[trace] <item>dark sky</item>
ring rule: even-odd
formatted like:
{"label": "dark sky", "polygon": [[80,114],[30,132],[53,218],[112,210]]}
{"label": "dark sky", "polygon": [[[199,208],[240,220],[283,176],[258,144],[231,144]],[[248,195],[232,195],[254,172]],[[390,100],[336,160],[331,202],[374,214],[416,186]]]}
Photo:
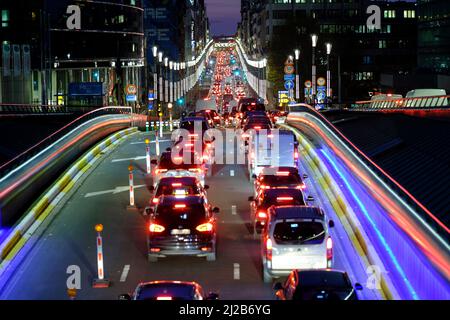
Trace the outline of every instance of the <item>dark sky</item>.
{"label": "dark sky", "polygon": [[232,35],[236,33],[237,24],[240,20],[240,0],[205,0],[207,7],[207,13],[210,20],[211,30],[213,36],[222,35]]}

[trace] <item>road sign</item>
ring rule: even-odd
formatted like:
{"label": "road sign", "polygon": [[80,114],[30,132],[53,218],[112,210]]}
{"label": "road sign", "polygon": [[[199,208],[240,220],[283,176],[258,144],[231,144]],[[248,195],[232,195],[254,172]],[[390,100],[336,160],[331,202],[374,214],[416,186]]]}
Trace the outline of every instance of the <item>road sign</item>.
{"label": "road sign", "polygon": [[153,101],[149,101],[148,106],[148,110],[151,111],[153,110],[154,104],[153,106]]}
{"label": "road sign", "polygon": [[293,81],[291,80],[287,81],[286,81],[284,85],[285,89],[288,90],[292,90],[294,87],[295,86]]}
{"label": "road sign", "polygon": [[285,74],[284,76],[284,80],[287,81],[293,81],[295,79],[295,75],[291,74]]}
{"label": "road sign", "polygon": [[293,66],[294,64],[293,59],[289,56],[285,62],[285,66]]}
{"label": "road sign", "polygon": [[128,84],[126,88],[126,91],[127,95],[136,95],[137,93],[137,89],[136,85],[132,84]]}
{"label": "road sign", "polygon": [[312,82],[310,80],[306,80],[304,84],[306,88],[311,88],[312,86]]}
{"label": "road sign", "polygon": [[137,100],[137,96],[135,95],[127,95],[126,97],[126,101],[129,102],[136,102]]}
{"label": "road sign", "polygon": [[154,90],[149,90],[148,95],[148,100],[153,101],[155,98]]}
{"label": "road sign", "polygon": [[326,79],[322,77],[319,77],[317,80],[317,85],[320,86],[325,86],[326,84]]}
{"label": "road sign", "polygon": [[293,74],[295,70],[294,66],[292,65],[286,65],[284,69],[285,74]]}
{"label": "road sign", "polygon": [[289,101],[289,91],[278,91],[278,100],[280,105],[283,104],[287,104]]}

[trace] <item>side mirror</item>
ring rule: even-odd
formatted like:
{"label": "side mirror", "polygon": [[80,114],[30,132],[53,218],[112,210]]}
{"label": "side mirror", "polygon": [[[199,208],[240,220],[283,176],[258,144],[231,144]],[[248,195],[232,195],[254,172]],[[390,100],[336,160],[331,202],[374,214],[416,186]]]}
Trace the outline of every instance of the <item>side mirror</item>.
{"label": "side mirror", "polygon": [[355,286],[354,286],[357,291],[362,291],[363,290],[363,286],[359,283],[355,283]]}
{"label": "side mirror", "polygon": [[129,301],[131,300],[131,296],[128,294],[123,294],[119,295],[118,299],[124,301]]}
{"label": "side mirror", "polygon": [[257,175],[255,174],[253,174],[252,177],[253,179],[257,179]]}
{"label": "side mirror", "polygon": [[278,282],[274,284],[273,288],[276,292],[277,291],[283,290],[283,286],[282,285],[280,282]]}
{"label": "side mirror", "polygon": [[329,223],[328,224],[330,228],[334,228],[335,226],[335,224],[333,220],[329,220]]}
{"label": "side mirror", "polygon": [[153,159],[152,161],[151,159],[151,164],[153,165],[157,165],[158,161],[157,163],[157,160]]}
{"label": "side mirror", "polygon": [[145,216],[150,216],[154,215],[154,209],[150,207],[146,207],[144,213]]}
{"label": "side mirror", "polygon": [[207,295],[206,300],[219,300],[219,294],[212,292],[211,292]]}
{"label": "side mirror", "polygon": [[213,213],[217,214],[220,213],[220,209],[218,207],[214,207],[213,209]]}
{"label": "side mirror", "polygon": [[149,187],[149,192],[152,193],[155,191],[155,187],[153,185]]}
{"label": "side mirror", "polygon": [[307,198],[307,202],[314,202],[315,201],[313,196],[311,195],[310,194]]}
{"label": "side mirror", "polygon": [[248,196],[248,201],[251,202],[255,201],[255,200],[254,196],[250,196],[249,198]]}
{"label": "side mirror", "polygon": [[205,190],[209,190],[210,188],[210,186],[209,185],[205,185],[204,188]]}

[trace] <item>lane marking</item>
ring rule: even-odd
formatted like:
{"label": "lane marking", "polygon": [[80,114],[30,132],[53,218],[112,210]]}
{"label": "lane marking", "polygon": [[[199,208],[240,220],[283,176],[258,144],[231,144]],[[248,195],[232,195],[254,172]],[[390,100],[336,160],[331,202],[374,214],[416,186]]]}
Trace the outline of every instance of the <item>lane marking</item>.
{"label": "lane marking", "polygon": [[238,263],[234,263],[233,272],[233,276],[234,280],[240,280],[240,264]]}
{"label": "lane marking", "polygon": [[230,170],[230,176],[233,177],[235,176],[235,171],[234,170]]}
{"label": "lane marking", "polygon": [[120,279],[120,282],[125,282],[127,278],[128,274],[130,270],[130,265],[125,265],[122,272]]}
{"label": "lane marking", "polygon": [[[114,189],[101,191],[88,193],[83,197],[87,198],[101,195],[110,194],[116,194],[124,192],[129,191],[130,186],[119,186]],[[137,189],[145,187],[147,185],[137,185],[133,187],[136,189]]]}
{"label": "lane marking", "polygon": [[140,157],[129,158],[119,159],[115,159],[111,161],[112,163],[121,162],[129,161],[133,160],[137,161],[138,160],[142,160],[146,159],[146,156],[138,156]]}

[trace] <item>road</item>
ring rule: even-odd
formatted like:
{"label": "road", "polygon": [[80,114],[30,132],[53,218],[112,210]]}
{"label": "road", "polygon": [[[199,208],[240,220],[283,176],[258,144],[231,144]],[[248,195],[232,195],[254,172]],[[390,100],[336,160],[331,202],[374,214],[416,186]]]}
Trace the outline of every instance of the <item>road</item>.
{"label": "road", "polygon": [[[221,209],[218,233],[218,259],[213,263],[201,258],[177,257],[162,259],[156,263],[148,263],[146,256],[146,222],[141,213],[127,210],[129,198],[127,188],[129,158],[139,158],[132,161],[135,166],[136,204],[142,211],[151,197],[147,187],[151,185],[151,179],[145,175],[145,146],[143,142],[149,135],[144,132],[128,137],[115,151],[104,156],[100,164],[90,174],[42,232],[42,236],[19,265],[14,269],[0,294],[0,299],[68,299],[66,281],[69,276],[66,272],[68,266],[75,265],[81,268],[81,289],[78,293],[78,299],[116,299],[119,294],[132,292],[139,282],[154,280],[181,280],[198,281],[206,291],[218,292],[222,299],[265,300],[274,298],[272,285],[263,283],[261,276],[259,240],[253,238],[249,225],[249,204],[247,199],[252,193],[246,167],[242,165],[223,165],[214,167],[213,176],[206,180],[210,188],[208,192],[210,202]],[[364,267],[342,227],[332,211],[331,205],[321,191],[311,172],[301,164],[300,170],[310,175],[306,182],[309,193],[314,195],[317,201],[335,220],[336,226],[332,232],[335,243],[335,268],[348,270],[351,281],[365,284],[367,279]],[[91,287],[92,280],[96,275],[96,234],[93,227],[99,223],[103,224],[105,271],[106,277],[112,281],[111,287],[104,289],[95,289]],[[379,299],[377,292],[365,288],[361,294],[364,299]],[[166,139],[162,148],[170,146]],[[154,154],[154,144],[151,152]]]}

